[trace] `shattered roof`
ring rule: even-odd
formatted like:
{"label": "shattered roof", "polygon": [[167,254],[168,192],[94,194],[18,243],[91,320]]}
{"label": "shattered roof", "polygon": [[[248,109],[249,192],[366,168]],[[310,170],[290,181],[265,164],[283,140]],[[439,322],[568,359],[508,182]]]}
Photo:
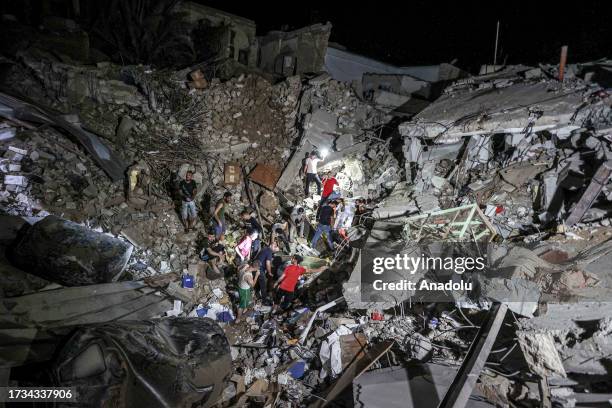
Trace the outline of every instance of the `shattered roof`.
{"label": "shattered roof", "polygon": [[570,130],[584,126],[586,121],[595,113],[597,117],[610,118],[610,99],[607,94],[602,98],[590,98],[593,94],[597,95],[601,88],[576,79],[570,85],[551,80],[543,80],[535,82],[513,76],[517,71],[504,73],[506,77],[486,75],[486,82],[479,77],[460,81],[448,88],[445,94],[417,115],[412,121],[401,124],[399,128],[402,135],[415,137],[438,138],[438,142],[448,143],[456,141],[460,137],[470,135],[492,133],[520,133],[530,126],[533,131],[564,128],[570,126]]}

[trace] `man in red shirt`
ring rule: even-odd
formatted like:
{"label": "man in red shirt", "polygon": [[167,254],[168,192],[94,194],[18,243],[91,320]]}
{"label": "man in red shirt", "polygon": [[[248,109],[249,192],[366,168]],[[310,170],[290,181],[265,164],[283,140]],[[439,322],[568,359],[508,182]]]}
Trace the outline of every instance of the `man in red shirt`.
{"label": "man in red shirt", "polygon": [[341,195],[334,191],[334,187],[339,185],[335,177],[330,173],[332,172],[327,172],[324,177],[323,181],[323,190],[321,196],[320,206],[324,205],[327,202],[337,198]]}
{"label": "man in red shirt", "polygon": [[[296,286],[300,276],[306,273],[313,273],[320,272],[326,269],[327,265],[321,267],[316,269],[310,269],[303,267],[300,265],[303,259],[300,255],[293,255],[291,259],[291,264],[285,268],[281,276],[275,284],[275,288],[277,288],[277,300],[279,300],[281,310],[287,309],[293,300]],[[278,305],[275,305],[275,310],[276,308]]]}

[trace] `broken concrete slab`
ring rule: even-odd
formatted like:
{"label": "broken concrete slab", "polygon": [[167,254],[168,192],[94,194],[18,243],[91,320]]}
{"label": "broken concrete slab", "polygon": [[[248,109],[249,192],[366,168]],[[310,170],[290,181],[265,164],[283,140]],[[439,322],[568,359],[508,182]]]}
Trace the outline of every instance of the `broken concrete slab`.
{"label": "broken concrete slab", "polygon": [[21,230],[17,239],[9,252],[9,256],[12,263],[26,271],[43,278],[69,286],[76,286],[100,283],[107,283],[116,280],[123,271],[129,260],[133,249],[132,245],[109,235],[97,232],[73,222],[51,215],[31,226],[27,225]]}
{"label": "broken concrete slab", "polygon": [[[611,107],[596,102],[587,109],[581,109],[576,116],[576,109],[583,101],[583,93],[588,92],[585,88],[567,89],[556,83],[550,81],[538,82],[525,82],[517,81],[506,87],[498,88],[493,92],[489,89],[463,90],[447,90],[447,93],[414,117],[412,121],[401,124],[399,128],[401,134],[405,136],[431,138],[437,137],[437,143],[453,142],[464,136],[482,134],[505,133],[519,133],[527,126],[533,131],[561,129],[573,123],[581,123],[591,112],[600,112],[604,117]],[[538,105],[537,114],[531,112],[529,106]],[[551,99],[551,90],[555,93],[555,97]],[[506,109],[510,106],[515,109]]]}
{"label": "broken concrete slab", "polygon": [[566,373],[562,362],[558,352],[555,346],[555,342],[551,333],[536,333],[524,331],[517,331],[518,342],[531,371],[543,378],[554,376],[566,377]]}
{"label": "broken concrete slab", "polygon": [[41,327],[50,328],[65,327],[106,322],[117,320],[136,320],[150,318],[161,314],[172,307],[168,298],[141,282],[129,282],[122,282],[42,291],[18,297],[5,298],[2,303],[8,308],[4,319],[23,327]]}

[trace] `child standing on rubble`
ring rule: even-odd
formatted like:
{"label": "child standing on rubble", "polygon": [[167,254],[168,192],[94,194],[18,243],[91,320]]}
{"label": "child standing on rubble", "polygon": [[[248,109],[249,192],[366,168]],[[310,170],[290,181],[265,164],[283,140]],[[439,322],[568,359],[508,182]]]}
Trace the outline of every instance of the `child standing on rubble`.
{"label": "child standing on rubble", "polygon": [[[237,314],[239,320],[243,313],[250,305],[252,297],[251,291],[255,284],[258,280],[260,272],[259,269],[259,261],[257,260],[250,264],[246,263],[240,266],[239,271],[238,283],[239,299],[239,304]],[[253,276],[253,272],[255,272],[255,276]]]}
{"label": "child standing on rubble", "polygon": [[252,251],[252,247],[254,240],[258,239],[259,234],[255,231],[251,231],[242,238],[238,244],[235,249],[241,264],[249,261],[251,257]]}

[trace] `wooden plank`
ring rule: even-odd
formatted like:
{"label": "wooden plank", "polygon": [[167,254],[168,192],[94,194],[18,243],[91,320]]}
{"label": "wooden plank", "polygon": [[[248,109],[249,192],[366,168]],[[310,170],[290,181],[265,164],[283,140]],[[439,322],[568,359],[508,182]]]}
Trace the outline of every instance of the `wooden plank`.
{"label": "wooden plank", "polygon": [[566,226],[571,226],[579,222],[585,214],[591,207],[612,175],[612,159],[601,164],[592,179],[589,185],[582,195],[579,201],[575,205],[565,223]]}
{"label": "wooden plank", "polygon": [[491,308],[488,317],[479,330],[456,376],[445,395],[442,401],[439,403],[438,408],[464,408],[469,399],[487,360],[490,352],[494,344],[505,317],[508,307],[504,304],[494,304]]}
{"label": "wooden plank", "polygon": [[343,370],[357,359],[359,359],[365,356],[365,348],[368,343],[366,336],[362,333],[352,333],[350,334],[340,336],[341,359]]}
{"label": "wooden plank", "polygon": [[239,163],[235,162],[229,162],[224,164],[224,184],[227,186],[238,185],[241,181],[241,168]]}
{"label": "wooden plank", "polygon": [[310,405],[311,408],[323,408],[333,401],[343,392],[346,387],[350,386],[355,378],[359,377],[362,373],[366,371],[390,349],[394,343],[394,341],[387,340],[375,345],[366,352],[363,358],[355,360],[342,374],[339,378],[328,390],[322,400],[319,400]]}
{"label": "wooden plank", "polygon": [[276,166],[258,163],[248,176],[254,182],[260,185],[269,190],[273,191],[281,175],[280,170]]}

